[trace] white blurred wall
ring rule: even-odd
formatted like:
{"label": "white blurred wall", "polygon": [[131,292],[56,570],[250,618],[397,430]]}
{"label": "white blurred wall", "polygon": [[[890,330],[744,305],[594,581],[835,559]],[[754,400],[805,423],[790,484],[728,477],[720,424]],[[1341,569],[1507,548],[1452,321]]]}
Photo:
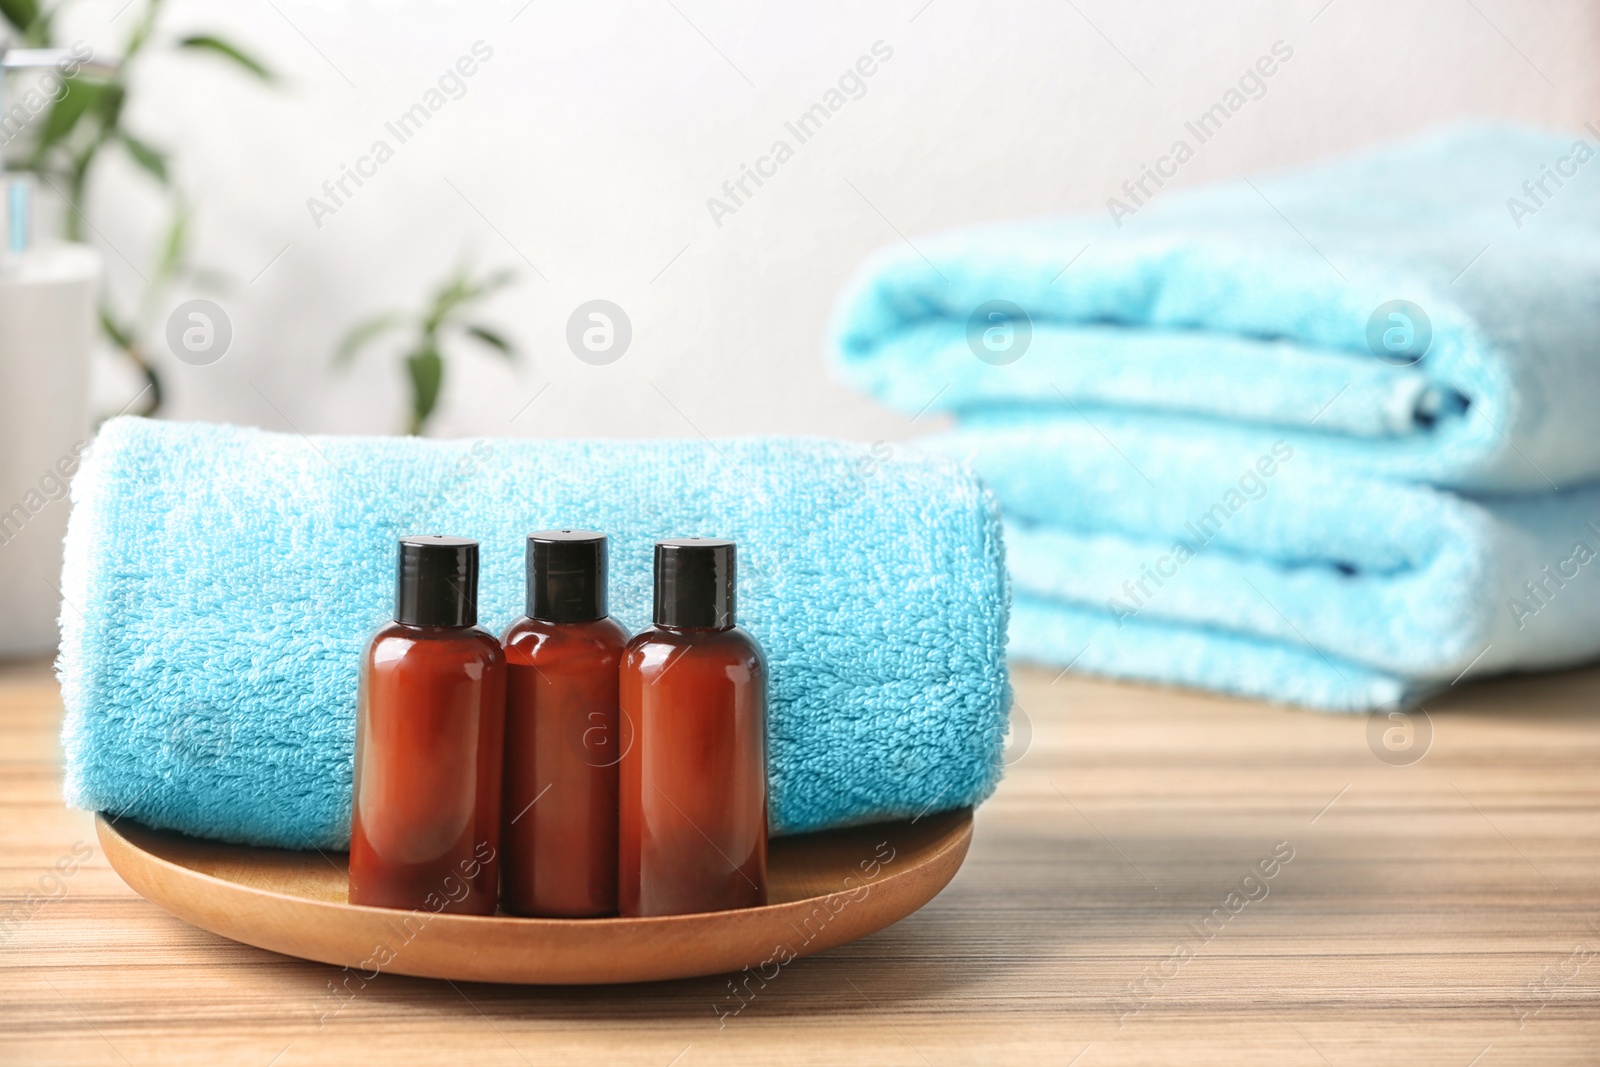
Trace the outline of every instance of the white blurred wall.
{"label": "white blurred wall", "polygon": [[[1252,102],[1180,172],[1186,184],[1355,147],[1463,115],[1490,115],[1573,129],[1600,117],[1600,7],[1582,0],[1464,0],[1017,4],[948,0],[760,6],[721,0],[493,3],[194,0],[172,4],[162,24],[170,33],[218,30],[246,44],[285,76],[282,89],[268,92],[207,58],[161,58],[147,63],[132,115],[149,140],[174,148],[182,181],[197,194],[199,258],[235,279],[217,299],[233,319],[234,343],[221,362],[193,367],[158,351],[170,397],[166,415],[316,432],[391,432],[400,422],[405,397],[393,351],[374,350],[342,377],[327,369],[335,339],[356,319],[389,306],[414,306],[428,284],[465,254],[523,275],[487,312],[531,354],[520,373],[474,351],[452,365],[437,434],[662,435],[798,432],[869,438],[902,436],[907,422],[830,383],[819,351],[826,319],[841,282],[875,246],[956,223],[1057,210],[1097,210],[1279,40],[1294,53]],[[783,126],[813,104],[881,40],[893,57],[719,229],[705,202],[786,134]],[[110,273],[126,297],[139,289],[122,255],[143,267],[151,251],[150,198],[126,170],[107,169],[96,192],[102,230]],[[632,318],[629,352],[609,367],[580,363],[564,342],[568,314],[591,297],[613,300]],[[480,41],[494,53],[414,138],[401,146],[384,128]],[[396,153],[319,229],[306,203],[382,137]],[[66,29],[107,53],[127,29],[115,0],[77,14]],[[103,358],[97,372],[97,408],[115,411],[135,391],[132,380]]]}

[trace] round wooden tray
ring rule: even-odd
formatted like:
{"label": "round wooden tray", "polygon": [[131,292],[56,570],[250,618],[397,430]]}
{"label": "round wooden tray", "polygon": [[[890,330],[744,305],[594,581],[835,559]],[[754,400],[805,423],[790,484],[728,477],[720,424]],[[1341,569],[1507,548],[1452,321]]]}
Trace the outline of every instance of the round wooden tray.
{"label": "round wooden tray", "polygon": [[651,981],[769,967],[857,939],[908,916],[934,897],[951,880],[967,853],[973,825],[970,809],[921,818],[776,839],[769,854],[769,906],[734,911],[651,918],[570,920],[436,914],[349,905],[344,855],[232,846],[97,816],[98,839],[113,868],[135,891],[185,921],[237,941],[289,955],[362,970],[471,981],[546,984],[589,984]]}

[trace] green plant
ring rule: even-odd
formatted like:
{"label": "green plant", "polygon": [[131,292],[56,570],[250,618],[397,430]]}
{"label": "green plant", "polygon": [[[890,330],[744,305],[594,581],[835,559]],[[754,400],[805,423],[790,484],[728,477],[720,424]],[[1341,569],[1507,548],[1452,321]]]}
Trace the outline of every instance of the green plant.
{"label": "green plant", "polygon": [[36,0],[0,0],[0,14],[20,35],[18,44],[23,47],[44,47],[50,43],[51,15],[40,11]]}
{"label": "green plant", "polygon": [[502,269],[475,280],[465,266],[456,269],[432,294],[422,312],[387,312],[362,322],[348,332],[333,357],[335,367],[347,367],[362,349],[383,335],[403,328],[411,331],[403,349],[403,361],[410,385],[411,407],[406,433],[420,436],[435,412],[444,381],[446,342],[453,336],[470,337],[511,362],[519,358],[516,348],[501,333],[479,323],[464,321],[476,305],[514,281],[515,273]]}
{"label": "green plant", "polygon": [[[108,290],[103,289],[98,313],[103,332],[144,376],[148,386],[140,414],[155,414],[163,401],[160,377],[142,345],[172,283],[184,278],[215,284],[216,275],[195,266],[189,259],[191,202],[173,178],[168,154],[131,130],[124,121],[132,67],[158,44],[157,22],[162,0],[144,0],[123,45],[121,59],[96,72],[85,70],[65,81],[65,90],[50,106],[24,154],[8,166],[33,172],[67,202],[63,236],[80,241],[94,207],[86,201],[91,177],[109,149],[118,149],[167,194],[168,214],[156,259],[141,295],[129,310],[117,307]],[[29,47],[56,47],[57,20],[67,0],[47,8],[36,0],[0,0],[0,13]],[[167,42],[170,49],[216,56],[266,83],[275,80],[268,69],[237,46],[218,36],[200,33]]]}

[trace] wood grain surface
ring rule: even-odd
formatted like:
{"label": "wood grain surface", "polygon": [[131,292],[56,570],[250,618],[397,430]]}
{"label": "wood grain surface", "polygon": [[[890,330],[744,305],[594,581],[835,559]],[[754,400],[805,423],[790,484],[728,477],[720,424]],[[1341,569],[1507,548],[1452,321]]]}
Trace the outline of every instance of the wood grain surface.
{"label": "wood grain surface", "polygon": [[[427,909],[411,912],[350,904],[347,854],[244,847],[157,830],[103,813],[95,819],[99,847],[118,875],[141,895],[191,924],[256,947],[353,970],[466,981],[550,985],[595,985],[658,981],[738,972],[751,996],[788,963],[877,932],[922,907],[947,885],[968,852],[972,831],[970,808],[913,818],[780,838],[768,846],[767,905],[693,914],[573,919],[449,914]],[[435,898],[443,904],[447,890],[442,884]]]}
{"label": "wood grain surface", "polygon": [[59,698],[47,672],[34,665],[0,673],[0,1063],[7,1064],[534,1064],[577,1062],[683,1067],[701,1064],[1131,1064],[1418,1065],[1597,1064],[1600,1049],[1600,670],[1462,684],[1429,703],[1427,720],[1396,724],[1024,671],[1017,674],[1018,724],[1007,780],[978,814],[972,853],[952,884],[922,911],[866,939],[793,963],[736,998],[726,976],[638,986],[544,988],[473,985],[385,975],[357,984],[344,971],[243,946],[186,925],[133,894],[105,864],[89,817],[60,803]]}

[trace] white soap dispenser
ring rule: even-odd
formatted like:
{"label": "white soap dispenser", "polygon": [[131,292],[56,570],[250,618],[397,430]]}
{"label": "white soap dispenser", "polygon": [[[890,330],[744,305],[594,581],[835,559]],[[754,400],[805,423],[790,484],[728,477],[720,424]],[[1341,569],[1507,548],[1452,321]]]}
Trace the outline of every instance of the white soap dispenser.
{"label": "white soap dispenser", "polygon": [[[80,244],[33,240],[32,176],[0,174],[4,193],[6,230],[0,258],[0,604],[0,659],[45,654],[57,647],[57,614],[76,610],[62,603],[59,591],[63,541],[68,513],[67,484],[80,463],[91,432],[88,404],[88,359],[96,332],[95,301],[100,265],[96,252]],[[0,50],[0,82],[8,69],[56,64],[61,54],[42,50]]]}

